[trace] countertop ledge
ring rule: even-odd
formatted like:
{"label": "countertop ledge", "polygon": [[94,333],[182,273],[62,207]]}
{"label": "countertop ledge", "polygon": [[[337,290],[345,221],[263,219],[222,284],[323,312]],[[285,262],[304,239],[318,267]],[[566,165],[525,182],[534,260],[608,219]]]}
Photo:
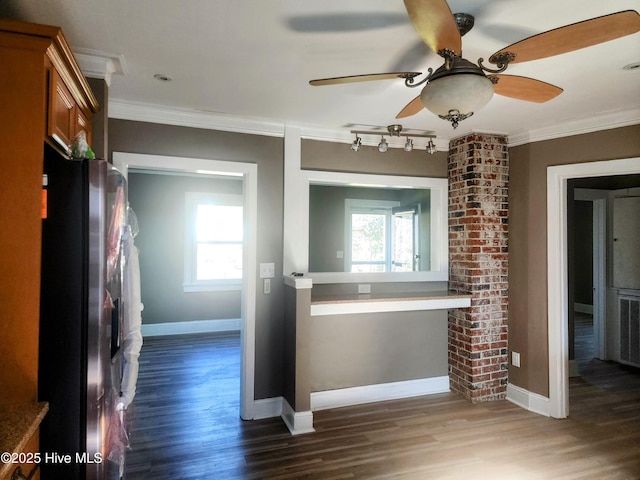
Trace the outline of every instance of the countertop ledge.
{"label": "countertop ledge", "polygon": [[[26,403],[0,404],[0,452],[20,453],[25,447],[27,443],[36,431],[47,412],[49,407],[47,402],[24,402]],[[13,465],[12,463],[0,463],[0,478],[3,478],[10,472]]]}
{"label": "countertop ledge", "polygon": [[435,291],[433,292],[410,292],[390,293],[368,294],[337,295],[312,297],[311,304],[326,304],[349,303],[378,302],[403,302],[433,300],[462,299],[471,299],[473,295],[467,294],[461,294],[453,292],[441,291]]}
{"label": "countertop ledge", "polygon": [[446,310],[456,308],[465,308],[471,305],[471,295],[443,292],[419,292],[384,294],[370,294],[319,296],[311,299],[310,313],[312,317],[317,316],[350,314],[395,312],[429,310]]}

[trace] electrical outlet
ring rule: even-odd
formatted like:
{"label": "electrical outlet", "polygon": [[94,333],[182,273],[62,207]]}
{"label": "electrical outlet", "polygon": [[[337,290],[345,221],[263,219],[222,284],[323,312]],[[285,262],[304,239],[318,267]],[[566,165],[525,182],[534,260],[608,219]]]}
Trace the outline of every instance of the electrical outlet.
{"label": "electrical outlet", "polygon": [[260,278],[274,278],[275,276],[275,264],[273,263],[260,263]]}
{"label": "electrical outlet", "polygon": [[512,362],[511,362],[514,367],[520,367],[520,353],[518,352],[512,351]]}
{"label": "electrical outlet", "polygon": [[359,284],[358,287],[358,293],[361,294],[370,294],[371,292],[371,285],[369,284]]}

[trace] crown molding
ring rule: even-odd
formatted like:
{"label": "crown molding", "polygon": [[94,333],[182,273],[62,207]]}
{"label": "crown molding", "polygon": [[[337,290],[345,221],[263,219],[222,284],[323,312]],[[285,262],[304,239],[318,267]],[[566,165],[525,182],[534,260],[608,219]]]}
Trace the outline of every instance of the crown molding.
{"label": "crown molding", "polygon": [[604,112],[600,115],[589,118],[585,118],[575,119],[561,123],[551,124],[543,128],[512,134],[508,136],[508,146],[512,147],[524,144],[578,135],[633,125],[640,124],[640,107],[634,107],[628,109]]}
{"label": "crown molding", "polygon": [[103,52],[97,50],[82,48],[73,48],[73,53],[84,75],[87,77],[102,79],[110,86],[112,74],[126,75],[126,66],[124,56],[120,55]]}
{"label": "crown molding", "polygon": [[120,119],[189,127],[258,135],[284,137],[284,123],[256,119],[250,119],[242,117],[192,110],[183,110],[156,105],[144,104],[114,100],[109,100],[109,117]]}
{"label": "crown molding", "polygon": [[[289,124],[261,119],[255,119],[195,110],[184,110],[155,105],[130,102],[113,99],[109,101],[109,117],[119,119],[216,130],[257,135],[284,137],[286,125],[300,128],[302,138],[313,140],[348,144],[352,142],[354,137],[350,130],[342,129],[338,130],[309,126]],[[530,143],[633,125],[640,123],[640,108],[635,107],[629,109],[605,112],[600,115],[589,118],[582,118],[549,125],[539,129],[508,134],[507,132],[490,132],[479,129],[474,129],[468,133],[498,134],[507,136],[509,147]],[[450,138],[437,137],[435,143],[438,151],[448,151]],[[404,144],[403,136],[398,138],[385,135],[391,148],[402,148]],[[379,141],[379,135],[362,135],[364,145],[376,146]],[[414,138],[414,145],[418,148],[424,148],[420,138]]]}

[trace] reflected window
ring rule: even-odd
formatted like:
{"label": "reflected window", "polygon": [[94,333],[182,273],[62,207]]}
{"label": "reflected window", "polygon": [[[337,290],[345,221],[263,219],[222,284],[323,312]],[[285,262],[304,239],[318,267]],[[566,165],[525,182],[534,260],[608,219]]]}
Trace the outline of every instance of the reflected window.
{"label": "reflected window", "polygon": [[392,271],[393,253],[394,247],[392,243],[392,216],[393,208],[398,206],[398,202],[390,201],[351,199],[345,199],[345,241],[347,253],[345,260],[345,272],[387,272]]}
{"label": "reflected window", "polygon": [[407,206],[397,207],[392,210],[393,221],[392,226],[392,271],[415,271],[419,269],[419,230],[420,204],[409,207]]}
{"label": "reflected window", "polygon": [[243,255],[243,218],[242,195],[235,195],[195,192],[188,192],[185,197],[186,211],[185,262],[185,276],[184,287],[185,291],[199,291],[239,289],[242,281]]}

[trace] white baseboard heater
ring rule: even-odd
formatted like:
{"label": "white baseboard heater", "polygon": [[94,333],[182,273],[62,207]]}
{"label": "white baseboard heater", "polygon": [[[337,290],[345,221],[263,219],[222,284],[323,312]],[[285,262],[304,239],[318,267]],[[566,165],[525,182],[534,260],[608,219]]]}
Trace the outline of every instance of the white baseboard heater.
{"label": "white baseboard heater", "polygon": [[640,296],[619,296],[620,339],[620,356],[621,362],[640,367]]}

